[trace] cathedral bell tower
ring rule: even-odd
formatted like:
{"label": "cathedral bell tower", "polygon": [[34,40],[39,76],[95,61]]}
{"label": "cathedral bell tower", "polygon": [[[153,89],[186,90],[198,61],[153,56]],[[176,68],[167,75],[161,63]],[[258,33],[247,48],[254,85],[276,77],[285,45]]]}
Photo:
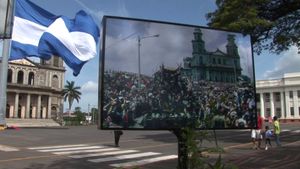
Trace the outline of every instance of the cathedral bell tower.
{"label": "cathedral bell tower", "polygon": [[204,53],[206,52],[205,47],[205,43],[202,39],[202,35],[203,35],[200,28],[196,28],[193,34],[194,34],[194,40],[192,40],[193,50],[193,54],[197,54]]}
{"label": "cathedral bell tower", "polygon": [[40,64],[46,66],[47,66],[58,68],[63,68],[63,61],[61,57],[56,56],[52,56],[49,60],[41,59]]}

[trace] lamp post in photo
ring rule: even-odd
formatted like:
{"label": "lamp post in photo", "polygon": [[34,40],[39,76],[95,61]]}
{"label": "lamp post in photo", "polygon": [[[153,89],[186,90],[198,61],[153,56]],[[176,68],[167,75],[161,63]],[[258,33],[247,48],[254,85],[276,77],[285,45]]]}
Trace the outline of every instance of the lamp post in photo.
{"label": "lamp post in photo", "polygon": [[13,21],[14,1],[15,0],[1,0],[0,7],[0,38],[1,42],[3,39],[2,57],[0,67],[0,72],[1,70],[0,77],[0,127],[4,127],[6,124],[5,120],[6,110],[6,106],[7,98],[6,94],[7,82],[8,60],[10,50],[10,41],[12,33]]}
{"label": "lamp post in photo", "polygon": [[138,89],[142,88],[141,87],[141,58],[140,53],[141,41],[142,39],[151,38],[159,37],[159,34],[154,35],[144,36],[142,37],[138,36]]}

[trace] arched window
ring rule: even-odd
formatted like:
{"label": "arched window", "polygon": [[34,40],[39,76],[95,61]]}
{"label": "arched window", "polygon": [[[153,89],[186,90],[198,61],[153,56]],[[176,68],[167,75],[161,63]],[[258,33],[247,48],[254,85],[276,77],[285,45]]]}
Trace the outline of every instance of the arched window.
{"label": "arched window", "polygon": [[7,79],[7,83],[12,83],[12,70],[10,69],[8,69]]}
{"label": "arched window", "polygon": [[53,75],[52,80],[52,87],[55,88],[59,88],[59,83],[58,76],[57,75]]}
{"label": "arched window", "polygon": [[34,73],[32,72],[30,72],[28,76],[28,85],[34,85]]}
{"label": "arched window", "polygon": [[17,75],[17,83],[19,84],[23,84],[23,79],[24,75],[23,71],[19,71]]}

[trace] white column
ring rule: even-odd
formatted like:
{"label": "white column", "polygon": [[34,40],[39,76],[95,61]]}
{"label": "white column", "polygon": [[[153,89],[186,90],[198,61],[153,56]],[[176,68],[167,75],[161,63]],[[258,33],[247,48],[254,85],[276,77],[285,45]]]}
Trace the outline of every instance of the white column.
{"label": "white column", "polygon": [[286,113],[286,117],[287,119],[291,118],[290,111],[290,104],[289,91],[285,91],[285,104],[286,102],[285,106],[286,105],[285,109]]}
{"label": "white column", "polygon": [[264,110],[265,112],[264,104],[264,100],[263,93],[260,93],[260,106],[261,104],[260,109],[260,113],[261,117],[265,118],[264,113],[265,115]]}
{"label": "white column", "polygon": [[30,100],[31,102],[30,98],[31,100],[30,94],[27,94],[27,98],[26,102],[27,100],[26,105],[26,114],[25,118],[30,118]]}
{"label": "white column", "polygon": [[294,116],[295,118],[299,118],[299,110],[298,106],[299,108],[298,95],[297,90],[296,90],[294,91],[293,92],[294,109]]}
{"label": "white column", "polygon": [[39,119],[41,118],[41,95],[38,95],[37,103],[37,107],[36,118]]}
{"label": "white column", "polygon": [[273,118],[275,113],[274,112],[274,101],[273,92],[270,92],[270,107],[271,111],[270,114],[271,118]]}
{"label": "white column", "polygon": [[48,96],[48,101],[47,114],[47,118],[50,119],[51,119],[51,96]]}
{"label": "white column", "polygon": [[18,118],[18,112],[19,98],[19,93],[16,93],[15,97],[15,101],[14,112],[14,118]]}
{"label": "white column", "polygon": [[280,92],[280,97],[281,111],[281,118],[285,119],[286,117],[285,118],[285,113],[284,112],[286,111],[285,106],[284,92]]}

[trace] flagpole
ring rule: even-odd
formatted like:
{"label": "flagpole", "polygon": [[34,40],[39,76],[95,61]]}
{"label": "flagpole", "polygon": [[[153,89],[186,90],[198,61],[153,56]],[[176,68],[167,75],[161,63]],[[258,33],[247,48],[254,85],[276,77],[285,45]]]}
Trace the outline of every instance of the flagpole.
{"label": "flagpole", "polygon": [[4,126],[6,125],[5,118],[6,112],[7,94],[6,90],[7,88],[7,81],[8,63],[8,59],[10,47],[10,39],[3,39],[3,49],[2,53],[1,70],[0,88],[0,125],[0,126]]}

